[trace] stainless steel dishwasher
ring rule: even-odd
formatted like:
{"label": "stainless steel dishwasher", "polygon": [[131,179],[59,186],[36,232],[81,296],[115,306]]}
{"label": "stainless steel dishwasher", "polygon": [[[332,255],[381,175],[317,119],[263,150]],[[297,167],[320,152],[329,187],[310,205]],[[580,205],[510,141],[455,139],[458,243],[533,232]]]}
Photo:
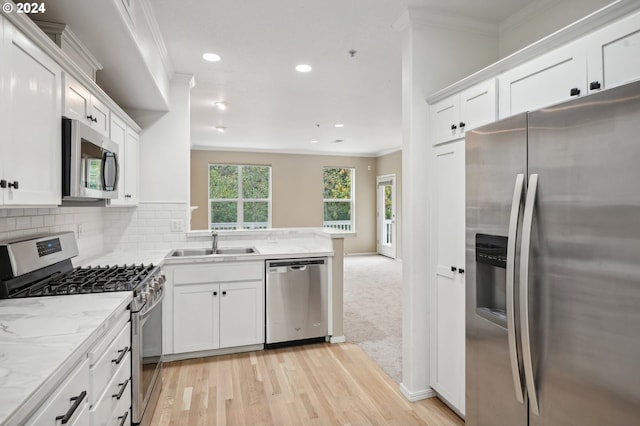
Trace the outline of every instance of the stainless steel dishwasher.
{"label": "stainless steel dishwasher", "polygon": [[327,269],[326,264],[326,258],[304,258],[296,259],[266,260],[266,346],[287,342],[302,342],[314,340],[322,340],[328,333]]}

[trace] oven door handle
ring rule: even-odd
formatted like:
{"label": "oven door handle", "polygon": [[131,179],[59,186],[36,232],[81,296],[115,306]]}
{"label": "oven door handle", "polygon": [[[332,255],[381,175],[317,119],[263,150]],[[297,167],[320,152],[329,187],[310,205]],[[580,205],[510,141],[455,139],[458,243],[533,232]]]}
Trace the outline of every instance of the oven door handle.
{"label": "oven door handle", "polygon": [[161,296],[157,298],[151,306],[144,305],[143,309],[139,315],[140,322],[146,319],[151,313],[155,307],[163,301],[165,295],[164,292],[164,288],[161,292]]}

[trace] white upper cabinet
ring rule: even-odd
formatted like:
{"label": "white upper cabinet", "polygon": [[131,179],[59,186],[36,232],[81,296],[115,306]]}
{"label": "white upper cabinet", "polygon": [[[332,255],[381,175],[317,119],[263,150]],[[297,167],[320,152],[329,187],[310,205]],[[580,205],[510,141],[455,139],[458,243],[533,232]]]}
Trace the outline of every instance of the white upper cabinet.
{"label": "white upper cabinet", "polygon": [[0,205],[8,206],[37,205],[58,205],[61,201],[61,69],[58,64],[6,20],[0,16],[0,128],[2,132],[0,144],[3,154],[0,158]]}
{"label": "white upper cabinet", "polygon": [[126,125],[124,121],[114,114],[111,115],[110,135],[111,140],[119,145],[119,163],[118,188],[119,198],[110,200],[110,205],[115,206],[136,206],[138,202],[138,180],[139,136],[133,129]]}
{"label": "white upper cabinet", "polygon": [[579,40],[536,58],[502,74],[499,79],[499,103],[500,119],[526,111],[536,110],[542,107],[558,103],[587,93],[585,40]]}
{"label": "white upper cabinet", "polygon": [[595,32],[587,38],[588,47],[588,79],[590,92],[611,88],[636,80],[640,77],[640,13],[635,13],[614,24]]}
{"label": "white upper cabinet", "polygon": [[64,116],[74,119],[80,120],[88,124],[104,136],[109,137],[110,121],[110,111],[108,107],[98,99],[92,95],[90,91],[67,73],[65,73],[64,80]]}
{"label": "white upper cabinet", "polygon": [[466,130],[494,121],[497,116],[496,87],[496,79],[491,79],[441,101],[437,102],[430,106],[432,137],[432,144],[436,145],[463,137]]}

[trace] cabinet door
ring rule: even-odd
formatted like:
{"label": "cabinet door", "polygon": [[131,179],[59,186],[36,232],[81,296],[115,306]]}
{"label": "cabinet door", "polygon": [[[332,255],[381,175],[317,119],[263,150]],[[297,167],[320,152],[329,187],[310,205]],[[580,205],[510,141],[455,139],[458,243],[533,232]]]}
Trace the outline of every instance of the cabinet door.
{"label": "cabinet door", "polygon": [[459,126],[460,121],[459,102],[459,95],[454,95],[430,106],[430,125],[433,145],[435,145],[459,138],[464,134],[464,130],[461,130]]}
{"label": "cabinet door", "polygon": [[87,122],[90,111],[91,95],[89,91],[72,77],[65,73],[64,80],[64,115],[68,118],[80,120],[84,122]]}
{"label": "cabinet door", "polygon": [[568,100],[573,96],[583,95],[587,93],[586,74],[586,54],[584,40],[580,40],[534,59],[505,73],[499,77],[499,96],[500,100],[499,109],[501,118],[507,117],[522,112],[534,110]]}
{"label": "cabinet door", "polygon": [[251,281],[248,282],[224,283],[220,285],[221,294],[220,303],[220,347],[230,347],[264,343],[264,281]]}
{"label": "cabinet door", "polygon": [[[58,205],[61,200],[61,147],[60,143],[61,127],[61,70],[58,65],[26,37],[5,21],[5,54],[2,60],[2,66],[8,78],[5,83],[1,102],[8,102],[10,106],[6,110],[6,124],[3,128],[2,146],[4,154],[0,160],[3,164],[3,172],[1,178],[9,182],[13,186],[2,190],[4,205]],[[18,188],[13,187],[17,181]]]}
{"label": "cabinet door", "polygon": [[219,348],[219,310],[220,288],[219,284],[194,284],[174,286],[174,318],[173,329],[174,349],[176,353],[215,349]]}
{"label": "cabinet door", "polygon": [[477,85],[466,90],[460,93],[460,119],[459,128],[463,131],[467,131],[485,124],[495,121],[497,118],[497,100],[496,93],[497,79],[491,79],[491,80]]}
{"label": "cabinet door", "polygon": [[91,95],[90,111],[91,121],[91,125],[93,128],[104,136],[109,137],[110,111],[108,107],[103,103],[96,98]]}
{"label": "cabinet door", "polygon": [[595,91],[615,87],[636,80],[640,77],[640,11],[596,32],[589,36],[587,42],[589,47],[588,56],[588,71],[589,91]]}
{"label": "cabinet door", "polygon": [[464,139],[434,149],[433,169],[435,174],[433,196],[432,234],[436,240],[432,246],[435,247],[435,273],[432,286],[432,319],[431,323],[432,349],[432,359],[431,368],[432,386],[445,398],[464,414],[465,359],[464,354],[465,326],[464,314],[465,224],[465,176]]}
{"label": "cabinet door", "polygon": [[124,157],[124,164],[121,164],[121,168],[124,170],[125,180],[124,195],[128,205],[138,205],[138,181],[139,159],[139,136],[133,129],[127,128],[126,148]]}
{"label": "cabinet door", "polygon": [[119,152],[118,159],[119,163],[118,182],[118,198],[109,200],[109,205],[126,205],[128,200],[125,196],[126,190],[125,191],[126,181],[126,166],[127,158],[126,151],[127,147],[126,143],[127,135],[127,126],[118,116],[112,115],[110,122],[110,139],[114,142],[118,144]]}

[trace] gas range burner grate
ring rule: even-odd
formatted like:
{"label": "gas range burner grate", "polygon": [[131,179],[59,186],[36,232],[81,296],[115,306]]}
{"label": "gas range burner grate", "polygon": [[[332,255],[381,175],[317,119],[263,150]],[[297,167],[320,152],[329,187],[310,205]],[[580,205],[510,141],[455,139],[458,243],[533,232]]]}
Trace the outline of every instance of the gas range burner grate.
{"label": "gas range burner grate", "polygon": [[90,267],[78,267],[67,273],[54,275],[45,279],[13,296],[14,297],[27,297],[95,293],[122,291],[132,291],[139,287],[153,272],[156,267],[151,265],[144,265],[104,266]]}

